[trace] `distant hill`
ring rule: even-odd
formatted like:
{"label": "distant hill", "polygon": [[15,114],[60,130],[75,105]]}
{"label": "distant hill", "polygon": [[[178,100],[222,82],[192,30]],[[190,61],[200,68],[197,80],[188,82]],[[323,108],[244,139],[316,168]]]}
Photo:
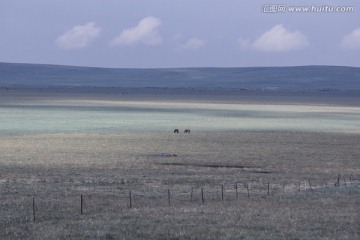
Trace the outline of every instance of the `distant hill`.
{"label": "distant hill", "polygon": [[360,90],[360,68],[350,67],[328,66],[271,67],[218,68],[197,68],[129,69],[99,68],[50,65],[28,64],[0,63],[0,87],[29,86],[45,87],[68,86],[125,87],[148,88],[148,87],[161,88],[174,88],[223,89],[264,90],[307,91],[335,91]]}

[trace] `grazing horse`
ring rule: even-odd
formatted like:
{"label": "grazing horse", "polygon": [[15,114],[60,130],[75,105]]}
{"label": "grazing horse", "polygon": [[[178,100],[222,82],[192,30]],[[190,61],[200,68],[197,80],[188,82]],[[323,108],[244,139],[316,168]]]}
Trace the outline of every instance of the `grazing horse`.
{"label": "grazing horse", "polygon": [[179,133],[179,129],[175,129],[174,132],[175,133]]}
{"label": "grazing horse", "polygon": [[190,133],[190,129],[185,129],[184,133]]}

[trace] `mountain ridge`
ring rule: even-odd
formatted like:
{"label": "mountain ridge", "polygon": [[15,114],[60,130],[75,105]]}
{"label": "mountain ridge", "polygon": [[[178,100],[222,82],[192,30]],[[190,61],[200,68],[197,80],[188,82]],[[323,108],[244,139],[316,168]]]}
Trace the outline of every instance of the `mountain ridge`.
{"label": "mountain ridge", "polygon": [[43,64],[11,63],[0,62],[0,87],[21,86],[54,87],[58,86],[115,87],[144,88],[150,87],[161,88],[230,89],[256,90],[263,89],[268,90],[315,91],[320,90],[337,91],[360,90],[360,67],[309,65],[305,66],[265,67],[201,67],[179,68],[112,68],[90,67]]}

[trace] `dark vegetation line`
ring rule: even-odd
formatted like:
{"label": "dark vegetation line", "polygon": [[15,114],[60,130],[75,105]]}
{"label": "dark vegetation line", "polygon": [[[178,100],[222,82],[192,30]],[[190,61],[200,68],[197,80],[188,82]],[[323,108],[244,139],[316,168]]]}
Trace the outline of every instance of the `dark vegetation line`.
{"label": "dark vegetation line", "polygon": [[[253,166],[236,165],[218,164],[198,164],[180,163],[160,163],[160,165],[173,166],[186,166],[197,167],[216,168],[224,168],[243,169],[251,169],[258,168]],[[272,173],[269,171],[258,171],[254,170],[250,172],[259,173]]]}

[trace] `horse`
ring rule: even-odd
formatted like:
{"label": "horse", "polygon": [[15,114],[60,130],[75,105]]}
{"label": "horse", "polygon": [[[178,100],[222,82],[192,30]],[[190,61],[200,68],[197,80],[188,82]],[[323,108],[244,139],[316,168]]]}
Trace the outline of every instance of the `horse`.
{"label": "horse", "polygon": [[174,132],[175,133],[179,133],[179,129],[175,129]]}
{"label": "horse", "polygon": [[188,133],[189,134],[190,133],[190,129],[185,129],[184,133]]}

